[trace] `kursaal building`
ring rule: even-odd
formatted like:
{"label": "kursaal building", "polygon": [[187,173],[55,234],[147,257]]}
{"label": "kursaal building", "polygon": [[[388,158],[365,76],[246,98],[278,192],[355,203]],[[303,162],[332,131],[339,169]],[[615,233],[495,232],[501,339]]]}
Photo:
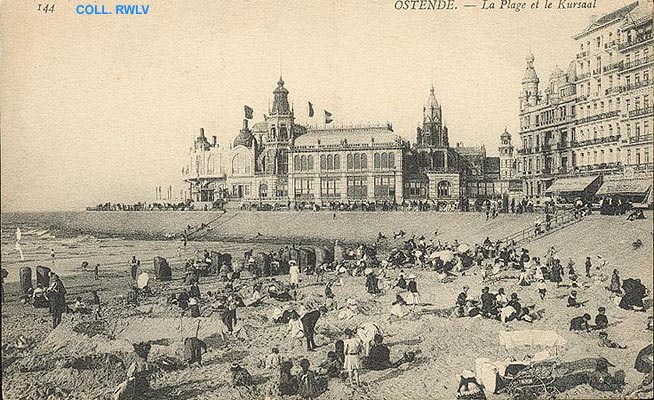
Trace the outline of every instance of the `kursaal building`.
{"label": "kursaal building", "polygon": [[380,204],[401,204],[406,201],[426,201],[457,207],[487,198],[506,198],[520,195],[520,182],[514,180],[514,157],[510,134],[505,131],[501,136],[500,157],[487,157],[485,147],[465,147],[461,144],[450,147],[448,127],[443,123],[443,112],[432,88],[423,108],[422,126],[417,128],[416,142],[412,145],[395,133],[391,124],[371,124],[332,128],[328,123],[321,127],[303,126],[296,123],[285,83],[281,76],[273,93],[273,102],[268,115],[250,127],[248,118],[244,119],[242,128],[229,147],[220,145],[214,137],[210,142],[202,128],[191,149],[188,163],[183,169],[184,180],[189,184],[190,198],[198,205],[210,207],[216,202],[227,200],[255,203],[300,204],[315,204],[323,206],[333,202],[364,202]]}

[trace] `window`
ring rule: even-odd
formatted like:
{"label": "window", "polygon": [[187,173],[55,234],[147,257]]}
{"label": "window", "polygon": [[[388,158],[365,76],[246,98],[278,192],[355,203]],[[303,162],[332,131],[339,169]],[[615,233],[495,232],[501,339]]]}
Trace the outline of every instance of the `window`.
{"label": "window", "polygon": [[450,197],[451,195],[451,185],[449,181],[442,181],[438,183],[437,188],[438,197]]}
{"label": "window", "polygon": [[373,157],[373,165],[374,169],[379,169],[380,167],[380,155],[379,153],[375,153]]}
{"label": "window", "polygon": [[347,154],[347,168],[357,170],[363,170],[367,169],[367,157],[365,153],[356,153],[352,154]]}
{"label": "window", "polygon": [[334,154],[334,168],[335,170],[339,170],[340,168],[340,157],[337,153],[335,156]]}
{"label": "window", "polygon": [[347,169],[353,169],[353,155],[351,154],[347,154]]}
{"label": "window", "polygon": [[301,169],[301,163],[300,156],[296,155],[294,158],[294,170],[296,171],[300,171]]}
{"label": "window", "polygon": [[363,199],[367,198],[367,177],[347,177],[347,197],[351,199]]}
{"label": "window", "polygon": [[645,148],[644,151],[644,162],[645,164],[649,164],[650,162],[650,153],[649,148]]}
{"label": "window", "polygon": [[326,169],[331,170],[335,169],[334,168],[334,156],[332,155],[328,155],[327,158]]}
{"label": "window", "polygon": [[325,155],[321,155],[320,158],[320,169],[322,170],[326,169],[326,157]]}
{"label": "window", "polygon": [[374,192],[376,198],[395,198],[395,180],[394,176],[378,176],[374,178]]}
{"label": "window", "polygon": [[259,188],[259,197],[262,198],[266,198],[267,196],[268,187],[267,184],[263,183],[265,184],[261,184]]}
{"label": "window", "polygon": [[382,153],[381,156],[381,168],[383,169],[387,169],[388,167],[388,154],[386,153]]}
{"label": "window", "polygon": [[395,168],[395,158],[394,153],[390,152],[388,156],[388,164],[391,169]]}
{"label": "window", "polygon": [[339,178],[321,178],[321,196],[326,197],[337,197],[340,195],[337,191],[338,184]]}
{"label": "window", "polygon": [[309,199],[313,198],[313,179],[307,178],[297,178],[294,180],[295,188],[295,198]]}
{"label": "window", "polygon": [[627,165],[631,164],[631,150],[629,149],[627,150],[626,159],[626,163]]}
{"label": "window", "polygon": [[304,171],[308,170],[308,159],[306,155],[302,155],[301,158],[301,170]]}
{"label": "window", "polygon": [[313,170],[314,166],[314,159],[312,155],[309,155],[307,158],[308,170]]}

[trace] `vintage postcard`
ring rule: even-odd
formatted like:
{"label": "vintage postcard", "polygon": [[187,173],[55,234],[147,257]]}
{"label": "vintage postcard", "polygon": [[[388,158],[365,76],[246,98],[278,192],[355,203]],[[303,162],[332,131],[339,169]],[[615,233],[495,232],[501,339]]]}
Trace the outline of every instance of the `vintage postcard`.
{"label": "vintage postcard", "polygon": [[653,397],[653,307],[654,51],[653,0],[90,0],[1,0],[0,5],[1,256],[2,278],[2,400],[232,399],[411,400],[649,399]]}

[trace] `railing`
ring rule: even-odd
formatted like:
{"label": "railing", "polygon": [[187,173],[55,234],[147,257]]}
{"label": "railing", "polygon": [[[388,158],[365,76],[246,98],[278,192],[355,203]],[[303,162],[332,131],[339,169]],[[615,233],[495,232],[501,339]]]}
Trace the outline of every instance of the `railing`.
{"label": "railing", "polygon": [[628,114],[630,118],[637,117],[654,113],[654,104],[653,106],[645,107],[630,111],[629,110],[629,114]]}
{"label": "railing", "polygon": [[624,92],[637,89],[643,87],[650,85],[653,81],[648,80],[645,80],[631,84],[621,86],[621,92]]}
{"label": "railing", "polygon": [[623,61],[620,61],[613,63],[603,67],[603,72],[607,72],[612,71],[617,69],[619,70],[623,69],[623,65],[624,65]]}
{"label": "railing", "polygon": [[549,223],[544,221],[542,223],[539,227],[533,226],[507,236],[500,239],[500,242],[505,243],[515,242],[516,246],[518,244],[530,242],[532,240],[543,237],[553,232],[564,228],[578,222],[582,219],[581,213],[580,213],[573,210],[553,215]]}
{"label": "railing", "polygon": [[638,143],[650,142],[654,140],[654,136],[653,134],[649,134],[647,135],[641,135],[633,137],[630,137],[628,140],[629,144]]}
{"label": "railing", "polygon": [[609,95],[615,93],[620,93],[621,91],[621,87],[619,86],[614,86],[616,87],[612,87],[605,90],[605,95]]}
{"label": "railing", "polygon": [[648,33],[648,34],[638,36],[635,38],[629,41],[622,43],[619,44],[618,47],[619,50],[622,51],[630,47],[635,45],[649,40],[652,39],[652,33]]}
{"label": "railing", "polygon": [[591,75],[591,73],[589,72],[585,73],[584,73],[577,75],[577,79],[575,80],[580,81],[589,78]]}
{"label": "railing", "polygon": [[620,135],[611,135],[607,137],[604,137],[596,138],[573,142],[571,143],[571,147],[579,147],[596,144],[616,142],[620,139]]}
{"label": "railing", "polygon": [[572,115],[566,115],[565,117],[555,118],[552,119],[545,122],[540,122],[538,123],[534,126],[540,128],[544,127],[563,123],[572,121],[575,119],[575,115],[571,114]]}
{"label": "railing", "polygon": [[586,51],[584,52],[577,53],[576,58],[579,59],[586,57],[586,56],[590,53]]}
{"label": "railing", "polygon": [[613,111],[602,113],[595,115],[585,117],[577,120],[577,125],[589,122],[596,121],[600,120],[614,117],[619,115],[619,110],[615,110],[617,111]]}
{"label": "railing", "polygon": [[581,102],[586,100],[590,97],[589,96],[588,94],[584,94],[582,95],[578,95],[576,99],[579,102]]}
{"label": "railing", "polygon": [[646,57],[640,58],[629,62],[624,64],[624,70],[631,69],[631,68],[639,66],[654,61],[654,57],[653,55],[649,55]]}
{"label": "railing", "polygon": [[599,68],[597,68],[593,70],[592,74],[593,76],[598,75],[601,73],[601,69]]}
{"label": "railing", "polygon": [[607,42],[604,44],[604,48],[607,49],[610,47],[612,47],[618,43],[618,41],[614,39],[614,40]]}

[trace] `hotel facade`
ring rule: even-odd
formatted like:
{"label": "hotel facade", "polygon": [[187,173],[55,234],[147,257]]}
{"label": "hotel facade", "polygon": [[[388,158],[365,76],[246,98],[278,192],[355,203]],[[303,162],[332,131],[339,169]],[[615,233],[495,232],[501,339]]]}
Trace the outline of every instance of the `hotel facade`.
{"label": "hotel facade", "polygon": [[519,98],[520,138],[516,162],[516,177],[523,179],[523,193],[537,204],[554,196],[565,199],[583,197],[589,200],[596,195],[624,195],[634,201],[644,200],[650,190],[653,169],[652,158],[652,136],[654,109],[652,94],[653,87],[654,43],[652,36],[652,1],[640,0],[594,20],[588,27],[574,37],[579,49],[575,59],[568,64],[565,71],[557,67],[543,83],[536,72],[534,54],[528,54]]}

